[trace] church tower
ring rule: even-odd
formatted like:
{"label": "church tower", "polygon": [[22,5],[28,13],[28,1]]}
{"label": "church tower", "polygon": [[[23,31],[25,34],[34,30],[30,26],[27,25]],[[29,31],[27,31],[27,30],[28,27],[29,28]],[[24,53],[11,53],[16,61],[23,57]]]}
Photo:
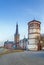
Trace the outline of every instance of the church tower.
{"label": "church tower", "polygon": [[16,25],[16,32],[14,38],[16,48],[19,48],[19,37],[18,26],[18,22]]}

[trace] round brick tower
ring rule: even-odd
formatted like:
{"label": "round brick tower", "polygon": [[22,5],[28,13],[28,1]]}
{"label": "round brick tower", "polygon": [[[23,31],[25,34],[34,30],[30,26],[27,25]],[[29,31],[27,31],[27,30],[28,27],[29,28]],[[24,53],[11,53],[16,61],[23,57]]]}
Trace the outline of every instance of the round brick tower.
{"label": "round brick tower", "polygon": [[40,37],[40,25],[41,23],[40,22],[36,20],[33,20],[29,22],[28,25],[28,48],[31,50],[37,50],[39,46],[38,47],[38,42],[39,44],[40,46],[40,43],[38,41],[37,37]]}

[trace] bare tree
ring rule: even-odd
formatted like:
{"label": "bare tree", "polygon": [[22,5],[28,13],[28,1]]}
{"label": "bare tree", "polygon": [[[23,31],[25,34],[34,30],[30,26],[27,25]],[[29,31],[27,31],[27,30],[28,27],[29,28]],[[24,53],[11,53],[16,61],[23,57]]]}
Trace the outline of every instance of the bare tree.
{"label": "bare tree", "polygon": [[36,36],[37,41],[38,51],[42,49],[41,42],[41,36]]}

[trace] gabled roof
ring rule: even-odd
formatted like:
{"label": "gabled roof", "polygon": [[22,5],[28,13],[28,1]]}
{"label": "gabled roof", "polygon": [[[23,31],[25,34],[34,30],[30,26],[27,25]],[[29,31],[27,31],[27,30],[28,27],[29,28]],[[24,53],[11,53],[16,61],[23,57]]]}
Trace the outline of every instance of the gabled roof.
{"label": "gabled roof", "polygon": [[5,41],[4,44],[14,44],[14,42],[12,41]]}

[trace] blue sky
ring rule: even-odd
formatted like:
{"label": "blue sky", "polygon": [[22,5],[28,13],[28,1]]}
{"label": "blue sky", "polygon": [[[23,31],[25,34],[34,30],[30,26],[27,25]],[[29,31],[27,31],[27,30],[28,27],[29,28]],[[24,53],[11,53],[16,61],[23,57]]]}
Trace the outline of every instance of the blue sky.
{"label": "blue sky", "polygon": [[[35,18],[35,19],[40,21],[41,23],[41,33],[44,33],[44,0],[0,0],[0,42],[2,42],[6,40],[14,40],[14,35],[16,27],[16,23],[18,22],[19,28],[20,39],[22,39],[24,36],[25,34],[25,37],[28,37],[28,27],[27,23]],[[0,43],[1,46],[3,44],[1,43]]]}

